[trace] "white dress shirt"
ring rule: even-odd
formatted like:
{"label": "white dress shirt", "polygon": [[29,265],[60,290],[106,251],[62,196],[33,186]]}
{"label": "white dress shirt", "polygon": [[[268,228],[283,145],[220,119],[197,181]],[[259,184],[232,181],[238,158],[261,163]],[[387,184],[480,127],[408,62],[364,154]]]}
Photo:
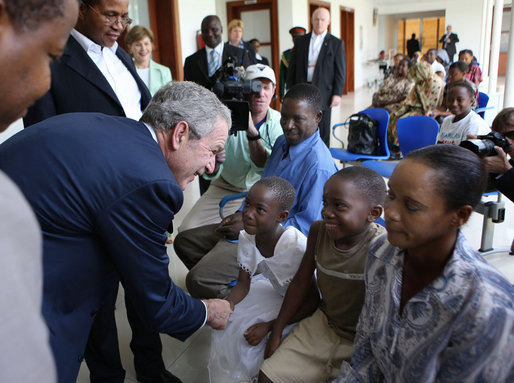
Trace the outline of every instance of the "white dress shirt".
{"label": "white dress shirt", "polygon": [[308,82],[312,82],[314,72],[315,68],[323,42],[327,34],[327,29],[320,35],[318,35],[313,32],[312,33],[309,46],[308,64],[307,79]]}
{"label": "white dress shirt", "polygon": [[217,70],[221,67],[222,63],[222,58],[224,47],[224,43],[220,42],[215,48],[211,48],[206,45],[205,48],[206,49],[207,65],[209,64],[209,61],[210,53],[213,49],[217,52],[217,56],[216,69]]}
{"label": "white dress shirt", "polygon": [[116,95],[122,106],[126,116],[135,120],[139,120],[142,115],[141,106],[141,94],[136,81],[125,65],[115,54],[119,44],[115,43],[112,47],[103,47],[97,44],[73,28],[71,34],[83,48],[104,76]]}

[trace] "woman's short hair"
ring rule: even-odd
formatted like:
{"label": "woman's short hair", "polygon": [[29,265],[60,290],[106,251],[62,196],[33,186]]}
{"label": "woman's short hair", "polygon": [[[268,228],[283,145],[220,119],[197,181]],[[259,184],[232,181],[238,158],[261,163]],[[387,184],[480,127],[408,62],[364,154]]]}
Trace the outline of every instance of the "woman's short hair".
{"label": "woman's short hair", "polygon": [[408,154],[405,159],[420,162],[435,170],[438,178],[433,184],[435,189],[441,197],[445,199],[447,208],[452,210],[467,205],[475,207],[480,201],[486,185],[487,175],[483,164],[480,158],[470,150],[455,145],[443,144],[438,144],[419,149]]}
{"label": "woman's short hair", "polygon": [[140,25],[135,25],[137,26],[132,27],[127,34],[125,40],[126,45],[130,45],[143,39],[146,37],[148,37],[153,45],[154,41],[154,35],[152,31],[148,28],[144,26]]}
{"label": "woman's short hair", "polygon": [[228,27],[228,32],[230,33],[232,29],[237,27],[241,28],[244,32],[244,25],[242,21],[243,20],[237,19],[233,19],[233,20],[229,22]]}
{"label": "woman's short hair", "polygon": [[199,139],[208,135],[214,130],[220,118],[226,121],[229,128],[231,125],[231,117],[230,110],[209,90],[195,83],[187,81],[172,81],[162,86],[152,98],[144,112],[141,121],[149,124],[155,129],[166,131],[171,130],[181,121],[185,121],[189,126],[191,139]]}

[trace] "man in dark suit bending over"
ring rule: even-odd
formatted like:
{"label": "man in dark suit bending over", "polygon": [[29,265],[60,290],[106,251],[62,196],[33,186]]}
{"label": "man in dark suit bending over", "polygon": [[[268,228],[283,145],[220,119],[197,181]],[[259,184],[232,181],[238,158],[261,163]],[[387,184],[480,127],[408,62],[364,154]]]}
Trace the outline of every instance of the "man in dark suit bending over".
{"label": "man in dark suit bending over", "polygon": [[330,135],[331,108],[339,105],[344,88],[346,71],[346,62],[344,44],[341,40],[330,34],[327,29],[330,23],[330,12],[325,8],[317,8],[312,15],[313,31],[304,36],[298,37],[295,41],[287,76],[286,88],[290,88],[296,84],[306,82],[311,83],[320,89],[323,103],[323,116],[319,126],[321,138],[329,147]]}
{"label": "man in dark suit bending over", "polygon": [[[150,92],[137,74],[132,58],[118,45],[117,40],[132,21],[128,16],[129,0],[82,0],[79,10],[79,18],[68,40],[63,56],[51,65],[52,78],[50,90],[29,109],[24,121],[26,127],[32,125],[55,115],[74,112],[99,112],[113,116],[128,117],[138,121],[151,98]],[[117,290],[113,290],[111,300],[96,316],[85,356],[91,375],[91,382],[123,382],[125,374],[120,358],[114,312]],[[132,332],[131,347],[134,353],[134,362],[137,378],[144,383],[168,383],[179,382],[165,368],[161,355],[162,345],[158,333],[147,329],[146,325],[140,322],[130,302],[130,297],[126,297],[127,312]]]}
{"label": "man in dark suit bending over", "polygon": [[[20,132],[0,146],[0,167],[18,186],[33,209],[43,232],[43,298],[42,311],[50,332],[50,342],[56,363],[59,383],[75,383],[89,335],[99,311],[120,281],[136,309],[133,313],[149,330],[165,333],[183,340],[205,324],[223,329],[231,312],[228,301],[193,299],[174,284],[169,275],[165,232],[183,203],[183,191],[196,174],[213,171],[216,153],[223,150],[231,121],[230,112],[211,92],[191,82],[173,82],[165,85],[155,94],[140,121],[97,113],[78,113],[55,116]],[[111,378],[103,382],[118,382]]]}
{"label": "man in dark suit bending over", "polygon": [[184,80],[194,82],[208,88],[210,83],[209,79],[221,66],[228,57],[235,58],[235,65],[247,67],[250,63],[248,57],[244,55],[244,50],[222,42],[222,26],[219,17],[215,15],[209,15],[203,19],[201,25],[202,37],[206,46],[186,58],[184,66]]}

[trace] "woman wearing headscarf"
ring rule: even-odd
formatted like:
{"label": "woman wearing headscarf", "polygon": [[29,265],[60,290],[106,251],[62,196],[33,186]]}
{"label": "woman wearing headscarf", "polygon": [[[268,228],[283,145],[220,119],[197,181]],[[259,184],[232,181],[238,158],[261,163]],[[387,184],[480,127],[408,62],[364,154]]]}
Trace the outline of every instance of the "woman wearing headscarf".
{"label": "woman wearing headscarf", "polygon": [[428,115],[442,103],[443,97],[444,83],[440,77],[435,74],[429,62],[421,61],[410,68],[408,78],[414,81],[414,86],[407,97],[403,106],[395,112],[391,114],[388,129],[388,141],[392,154],[399,154],[400,152],[398,143],[396,123],[398,119],[415,115]]}
{"label": "woman wearing headscarf", "polygon": [[404,101],[413,87],[414,83],[408,77],[409,68],[413,65],[409,59],[405,58],[400,61],[400,63],[395,67],[395,71],[393,75],[385,78],[383,84],[375,95],[373,100],[372,107],[378,107],[386,109],[389,113],[393,113],[402,106]]}

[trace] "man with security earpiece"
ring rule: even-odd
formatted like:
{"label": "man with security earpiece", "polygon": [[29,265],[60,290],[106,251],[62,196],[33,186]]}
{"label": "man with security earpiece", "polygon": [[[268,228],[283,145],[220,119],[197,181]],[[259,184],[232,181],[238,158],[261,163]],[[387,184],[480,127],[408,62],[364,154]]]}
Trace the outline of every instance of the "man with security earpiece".
{"label": "man with security earpiece", "polygon": [[[179,232],[211,224],[217,226],[220,220],[219,213],[219,202],[225,196],[246,191],[258,180],[260,179],[276,138],[283,134],[280,124],[280,113],[269,106],[275,96],[276,84],[275,73],[271,67],[261,64],[256,64],[247,67],[244,80],[259,80],[262,84],[262,89],[257,93],[246,94],[245,98],[249,105],[250,112],[248,125],[248,129],[229,136],[225,145],[225,150],[217,155],[215,168],[212,173],[203,175],[204,179],[212,180],[208,190],[200,198],[186,217],[179,228]],[[226,206],[226,210],[232,212],[238,209],[241,204],[241,199],[229,202]]]}

